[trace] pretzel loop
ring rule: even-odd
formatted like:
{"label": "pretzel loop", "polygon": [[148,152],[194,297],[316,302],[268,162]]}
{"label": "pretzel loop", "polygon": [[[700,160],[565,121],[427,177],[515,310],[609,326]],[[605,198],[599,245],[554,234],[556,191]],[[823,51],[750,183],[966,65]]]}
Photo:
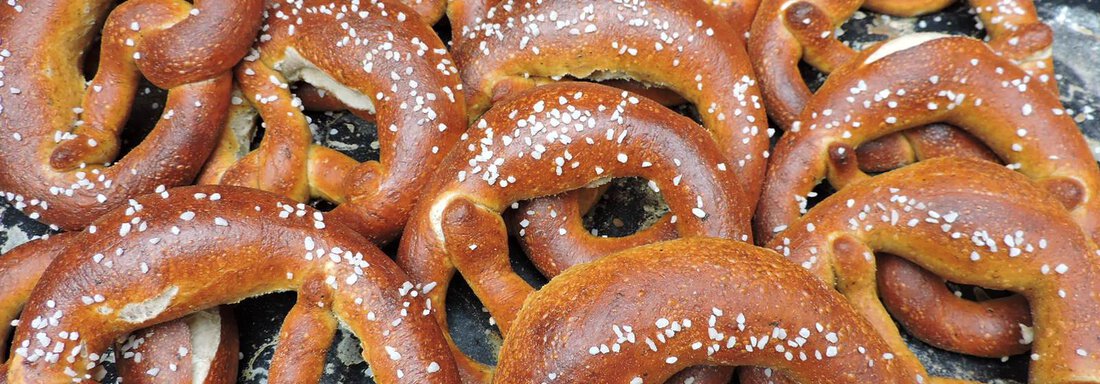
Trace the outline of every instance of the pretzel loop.
{"label": "pretzel loop", "polygon": [[[295,305],[319,307],[349,328],[365,346],[363,355],[380,383],[415,382],[458,383],[458,376],[437,325],[429,315],[421,295],[388,257],[351,229],[326,221],[323,214],[303,205],[259,191],[230,187],[187,187],[136,199],[132,211],[115,210],[94,223],[100,230],[80,233],[72,240],[80,249],[70,248],[57,257],[29,298],[15,335],[16,348],[7,373],[8,383],[58,383],[89,379],[87,372],[97,365],[99,357],[116,337],[209,307],[275,291],[298,290],[305,301]],[[270,370],[273,378],[318,380],[322,367],[298,366],[299,362],[278,358]],[[324,327],[312,321],[302,321],[313,309],[296,309],[283,333],[294,338]],[[88,306],[80,298],[93,295],[103,298]],[[134,218],[142,224],[132,234],[126,230]],[[292,352],[275,352],[280,357],[298,356]],[[295,348],[289,344],[281,344],[278,349]]]}
{"label": "pretzel loop", "polygon": [[[243,50],[232,48],[257,30],[261,0],[236,1],[207,7],[211,12],[192,15],[190,3],[171,0],[142,0],[126,2],[113,10],[104,25],[99,71],[87,86],[78,62],[95,36],[92,27],[100,24],[113,2],[102,0],[73,1],[39,1],[20,7],[0,7],[0,39],[6,52],[12,52],[2,62],[4,95],[0,105],[0,162],[23,171],[0,174],[0,190],[6,191],[5,198],[30,216],[68,230],[81,229],[103,213],[125,203],[129,197],[153,191],[158,185],[179,185],[192,180],[214,147],[217,134],[225,122],[231,82],[226,70],[244,54]],[[173,70],[191,73],[190,77],[169,84],[169,93],[164,114],[146,140],[112,166],[119,149],[117,136],[127,119],[140,76],[158,77],[155,68],[142,73],[143,60],[150,60],[153,68],[174,61]],[[173,50],[182,47],[164,46],[145,40],[184,31],[189,31],[190,51],[203,50],[204,58],[194,58]],[[233,20],[231,34],[221,34],[199,28],[210,24],[210,19]],[[171,54],[180,60],[165,59]]]}
{"label": "pretzel loop", "polygon": [[[370,5],[347,1],[312,0],[275,2],[269,10],[265,37],[257,47],[259,54],[238,67],[237,76],[246,97],[259,112],[267,127],[261,146],[224,171],[220,181],[216,174],[207,181],[257,188],[279,193],[303,202],[311,198],[324,198],[340,204],[332,214],[375,241],[384,243],[398,235],[427,176],[462,133],[465,108],[459,86],[459,78],[444,44],[412,10],[399,3],[386,1]],[[382,158],[362,164],[338,152],[312,144],[308,118],[301,112],[301,102],[290,91],[291,82],[306,81],[336,97],[341,103],[353,109],[375,113]]]}
{"label": "pretzel loop", "polygon": [[[505,226],[499,215],[514,202],[572,190],[617,177],[636,176],[652,180],[661,190],[673,213],[678,233],[748,239],[748,211],[743,204],[743,191],[717,165],[724,161],[706,132],[691,128],[692,121],[676,115],[656,103],[622,91],[595,84],[573,83],[539,87],[494,107],[473,125],[469,135],[443,163],[424,196],[432,196],[419,205],[402,239],[397,262],[419,283],[434,287],[429,295],[440,323],[445,324],[444,300],[450,278],[456,266],[498,321],[504,334],[508,335],[510,320],[532,288],[512,271],[508,263]],[[489,371],[455,350],[471,381],[485,381]],[[520,175],[548,175],[544,177],[524,177]]]}
{"label": "pretzel loop", "polygon": [[1021,175],[990,163],[946,158],[939,158],[918,163],[852,186],[824,200],[768,245],[844,292],[860,312],[868,315],[894,347],[896,357],[918,364],[887,317],[879,316],[885,312],[876,295],[874,250],[896,254],[952,281],[1019,293],[1030,303],[1035,328],[1029,382],[1056,383],[1100,382],[1100,357],[1091,351],[1100,350],[1100,342],[1094,336],[1100,327],[1100,317],[1091,309],[1100,303],[1093,293],[1100,289],[1095,258],[1097,250],[1060,204]]}

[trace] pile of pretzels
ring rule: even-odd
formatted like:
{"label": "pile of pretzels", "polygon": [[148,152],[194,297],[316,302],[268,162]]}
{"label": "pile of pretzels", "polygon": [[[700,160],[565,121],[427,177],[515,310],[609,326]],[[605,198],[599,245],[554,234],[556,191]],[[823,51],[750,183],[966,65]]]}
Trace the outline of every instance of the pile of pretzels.
{"label": "pile of pretzels", "polygon": [[[1075,122],[1060,102],[1052,58],[1053,31],[1039,20],[1031,0],[970,0],[986,38],[910,33],[857,51],[837,38],[838,28],[859,9],[905,17],[940,11],[952,0],[12,0],[0,3],[0,196],[11,206],[56,231],[0,255],[0,383],[80,383],[101,381],[110,362],[124,383],[229,383],[238,380],[239,330],[230,304],[272,292],[295,291],[296,302],[282,323],[267,379],[271,383],[318,383],[338,330],[354,333],[377,383],[948,383],[962,380],[931,376],[898,330],[941,349],[985,358],[1029,354],[1029,383],[1100,383],[1100,170]],[[613,178],[643,178],[668,211],[646,227],[624,237],[598,236],[583,221]],[[451,337],[445,298],[453,280],[464,279],[491,316],[504,341],[494,367],[460,351]],[[310,113],[345,110],[377,126],[378,159],[364,162],[316,142]],[[143,83],[168,91],[160,121],[132,149],[120,141]],[[519,247],[549,283],[536,288],[513,268],[510,247]],[[985,301],[959,297],[946,282],[1012,293]],[[829,77],[817,90],[803,82],[806,64]],[[692,113],[680,114],[667,107],[688,104]]]}

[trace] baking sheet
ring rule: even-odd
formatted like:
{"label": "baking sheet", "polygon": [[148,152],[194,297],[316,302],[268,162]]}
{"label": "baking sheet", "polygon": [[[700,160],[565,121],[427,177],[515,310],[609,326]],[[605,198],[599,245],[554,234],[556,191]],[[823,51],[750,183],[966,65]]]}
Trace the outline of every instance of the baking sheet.
{"label": "baking sheet", "polygon": [[[1100,47],[1100,0],[1037,0],[1040,15],[1055,31],[1054,57],[1063,102],[1088,138],[1095,154],[1100,154]],[[250,299],[236,305],[241,338],[240,383],[265,383],[269,363],[276,345],[279,326],[296,299],[292,292]],[[856,47],[902,34],[924,31],[935,31],[981,36],[976,20],[965,5],[959,4],[939,13],[918,18],[896,18],[860,12],[842,28],[841,38]],[[460,347],[476,359],[489,364],[494,364],[501,339],[488,314],[465,283],[457,278],[448,293],[447,308],[451,331]],[[938,350],[910,339],[911,346],[933,375],[1000,383],[1025,383],[1028,359],[1024,356],[1001,359],[976,358]],[[637,181],[619,180],[585,220],[602,235],[619,236],[631,233],[661,213],[654,210],[653,199]],[[346,113],[313,113],[316,140],[360,160],[378,159],[378,146],[374,126]],[[340,331],[328,354],[322,383],[369,382],[369,367],[362,360],[357,340],[348,332]],[[29,219],[6,204],[0,203],[0,253],[51,231],[47,226]],[[131,143],[139,141],[144,131],[154,124],[163,107],[164,91],[143,88],[123,141]],[[546,282],[513,246],[513,265],[522,276],[537,287]],[[807,80],[812,84],[820,84],[825,77],[804,67]],[[384,249],[393,256],[396,246]],[[117,381],[112,373],[104,382]],[[436,28],[445,34],[446,25]]]}

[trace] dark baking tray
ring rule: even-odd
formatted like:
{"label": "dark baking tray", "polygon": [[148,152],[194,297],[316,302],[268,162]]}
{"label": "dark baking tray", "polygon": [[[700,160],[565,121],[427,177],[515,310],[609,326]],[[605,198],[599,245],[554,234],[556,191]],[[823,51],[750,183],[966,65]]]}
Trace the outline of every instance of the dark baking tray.
{"label": "dark baking tray", "polygon": [[[1100,146],[1100,73],[1100,0],[1036,0],[1040,15],[1055,31],[1054,55],[1062,99],[1095,150]],[[295,301],[294,293],[282,293],[245,300],[235,306],[241,334],[240,383],[264,383],[281,321]],[[843,27],[842,39],[858,47],[893,36],[920,31],[935,31],[982,36],[975,18],[962,3],[942,12],[918,18],[894,18],[860,12]],[[486,363],[495,364],[501,337],[490,321],[489,315],[465,283],[457,278],[448,293],[447,308],[451,331],[458,345],[474,358]],[[933,375],[1000,383],[1026,383],[1027,359],[1023,356],[1000,359],[977,358],[938,350],[915,340],[908,341]],[[612,188],[586,218],[591,228],[610,236],[619,236],[631,233],[654,217],[653,198],[645,194],[638,181],[616,180]],[[315,139],[361,160],[378,159],[375,127],[349,114],[339,113],[312,113],[316,127]],[[368,368],[361,358],[358,342],[349,332],[340,331],[328,355],[322,383],[372,382],[368,377]],[[6,204],[0,203],[0,253],[34,237],[49,233],[49,228],[26,217]],[[132,146],[158,118],[165,93],[154,88],[143,89],[133,113],[124,141]],[[540,287],[546,281],[513,245],[513,267],[532,284]],[[808,82],[818,86],[825,77],[804,67]],[[397,248],[391,244],[384,249],[392,256]],[[446,36],[447,25],[439,25],[436,29]],[[116,382],[113,374],[104,382]]]}

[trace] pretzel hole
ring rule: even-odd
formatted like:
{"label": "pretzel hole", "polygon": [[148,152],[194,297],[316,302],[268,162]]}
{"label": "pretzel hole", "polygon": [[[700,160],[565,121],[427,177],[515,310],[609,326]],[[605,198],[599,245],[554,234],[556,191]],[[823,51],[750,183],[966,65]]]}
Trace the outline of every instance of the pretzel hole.
{"label": "pretzel hole", "polygon": [[[234,308],[240,329],[249,329],[249,332],[240,332],[240,356],[239,375],[241,383],[252,383],[267,382],[270,364],[279,343],[278,336],[283,320],[296,302],[298,294],[294,292],[279,292],[250,298],[243,301]],[[361,382],[370,368],[362,358],[362,351],[360,340],[341,325],[338,329],[332,344],[327,351],[320,382],[325,383]]]}
{"label": "pretzel hole", "polygon": [[589,211],[584,214],[583,220],[585,228],[593,235],[607,237],[621,237],[628,236],[651,226],[667,214],[670,210],[660,193],[649,187],[647,180],[635,177],[614,179],[609,183],[609,187]]}

